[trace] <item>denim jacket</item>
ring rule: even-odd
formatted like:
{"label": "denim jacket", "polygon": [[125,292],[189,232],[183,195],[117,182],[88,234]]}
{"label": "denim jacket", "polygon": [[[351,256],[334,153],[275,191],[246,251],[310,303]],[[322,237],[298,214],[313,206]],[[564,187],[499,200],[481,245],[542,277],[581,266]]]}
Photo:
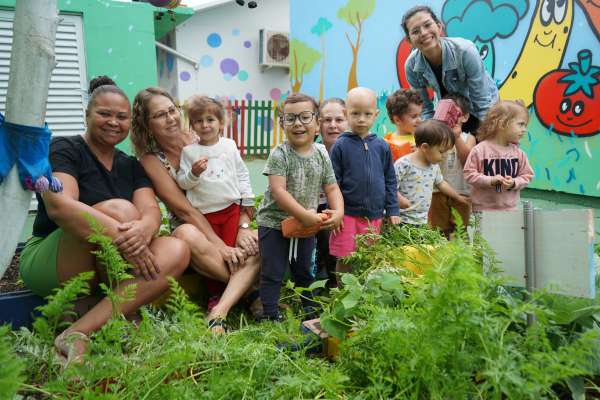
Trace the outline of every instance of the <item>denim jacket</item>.
{"label": "denim jacket", "polygon": [[[476,47],[471,41],[461,38],[440,37],[442,49],[442,78],[444,86],[449,93],[458,93],[470,100],[470,112],[481,121],[490,107],[498,101],[498,90],[495,83],[486,70]],[[410,54],[405,64],[406,77],[411,87],[419,91],[424,101],[422,119],[430,119],[434,113],[434,104],[429,98],[426,88],[430,87],[434,89],[436,101],[441,98],[441,91],[434,73],[425,57],[420,51],[415,49]]]}

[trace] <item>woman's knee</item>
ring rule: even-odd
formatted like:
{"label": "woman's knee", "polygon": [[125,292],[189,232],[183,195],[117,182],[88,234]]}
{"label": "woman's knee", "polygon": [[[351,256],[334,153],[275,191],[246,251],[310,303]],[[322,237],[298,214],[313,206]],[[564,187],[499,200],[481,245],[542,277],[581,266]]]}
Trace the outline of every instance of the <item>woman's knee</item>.
{"label": "woman's knee", "polygon": [[155,239],[153,244],[151,246],[158,259],[157,261],[162,273],[169,276],[177,277],[181,275],[188,266],[190,261],[190,250],[188,244],[182,240],[174,237],[161,237]]}
{"label": "woman's knee", "polygon": [[115,219],[120,222],[127,222],[136,220],[142,218],[138,210],[134,204],[127,200],[121,199],[111,199],[95,204],[93,207],[107,215]]}

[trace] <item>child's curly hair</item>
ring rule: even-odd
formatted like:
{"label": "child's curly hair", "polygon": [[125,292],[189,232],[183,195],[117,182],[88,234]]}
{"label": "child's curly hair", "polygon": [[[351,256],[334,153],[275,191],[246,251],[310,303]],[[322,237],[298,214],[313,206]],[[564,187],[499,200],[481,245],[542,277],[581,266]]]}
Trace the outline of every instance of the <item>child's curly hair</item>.
{"label": "child's curly hair", "polygon": [[225,116],[225,109],[223,105],[218,101],[214,99],[207,96],[199,95],[194,95],[187,99],[185,106],[185,109],[190,120],[190,125],[192,122],[192,116],[198,116],[204,113],[210,113],[217,117],[221,124],[225,123],[224,122]]}
{"label": "child's curly hair", "polygon": [[497,135],[497,133],[505,129],[511,121],[518,116],[524,116],[527,123],[529,116],[527,109],[522,100],[501,100],[489,109],[484,119],[479,126],[477,133],[477,140],[482,141],[491,138]]}
{"label": "child's curly hair", "polygon": [[389,95],[386,101],[386,107],[389,119],[393,122],[393,116],[402,117],[408,110],[410,104],[421,105],[423,104],[423,100],[420,94],[416,90],[412,89],[400,89]]}

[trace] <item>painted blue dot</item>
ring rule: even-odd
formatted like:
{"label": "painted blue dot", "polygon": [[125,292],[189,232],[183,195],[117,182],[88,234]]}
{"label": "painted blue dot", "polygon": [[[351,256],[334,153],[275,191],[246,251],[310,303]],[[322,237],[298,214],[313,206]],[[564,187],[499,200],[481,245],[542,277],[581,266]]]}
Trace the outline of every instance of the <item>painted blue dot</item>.
{"label": "painted blue dot", "polygon": [[246,81],[248,78],[248,72],[244,70],[240,71],[239,71],[238,75],[238,79],[241,81]]}
{"label": "painted blue dot", "polygon": [[236,28],[235,27],[232,31],[232,35],[235,36],[239,36],[240,34],[240,29]]}
{"label": "painted blue dot", "polygon": [[243,44],[245,48],[250,48],[251,46],[251,42],[249,40],[245,40]]}
{"label": "painted blue dot", "polygon": [[222,42],[221,36],[217,33],[212,33],[208,35],[207,40],[207,44],[211,47],[216,48],[220,46]]}
{"label": "painted blue dot", "polygon": [[233,77],[233,75],[229,73],[225,73],[223,76],[226,81],[231,81]]}
{"label": "painted blue dot", "polygon": [[203,55],[200,60],[200,64],[204,67],[210,67],[213,63],[213,59],[212,57],[208,55]]}

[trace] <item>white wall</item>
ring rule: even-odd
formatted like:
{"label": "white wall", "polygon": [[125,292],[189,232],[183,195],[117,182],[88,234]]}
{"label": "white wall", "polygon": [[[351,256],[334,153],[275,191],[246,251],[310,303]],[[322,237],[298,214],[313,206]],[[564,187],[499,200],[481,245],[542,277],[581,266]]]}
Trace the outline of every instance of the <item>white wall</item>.
{"label": "white wall", "polygon": [[[289,32],[289,0],[259,0],[257,8],[251,9],[237,5],[234,1],[206,10],[200,10],[192,17],[176,28],[176,46],[177,50],[199,62],[199,69],[195,70],[193,66],[185,60],[177,59],[178,97],[183,100],[194,94],[200,93],[215,97],[228,97],[241,100],[248,99],[249,95],[258,100],[278,100],[281,93],[289,92],[290,86],[287,68],[271,68],[262,73],[258,64],[259,56],[259,28]],[[221,64],[226,59],[234,60],[238,67],[237,73],[233,76],[227,75],[222,71]]]}

